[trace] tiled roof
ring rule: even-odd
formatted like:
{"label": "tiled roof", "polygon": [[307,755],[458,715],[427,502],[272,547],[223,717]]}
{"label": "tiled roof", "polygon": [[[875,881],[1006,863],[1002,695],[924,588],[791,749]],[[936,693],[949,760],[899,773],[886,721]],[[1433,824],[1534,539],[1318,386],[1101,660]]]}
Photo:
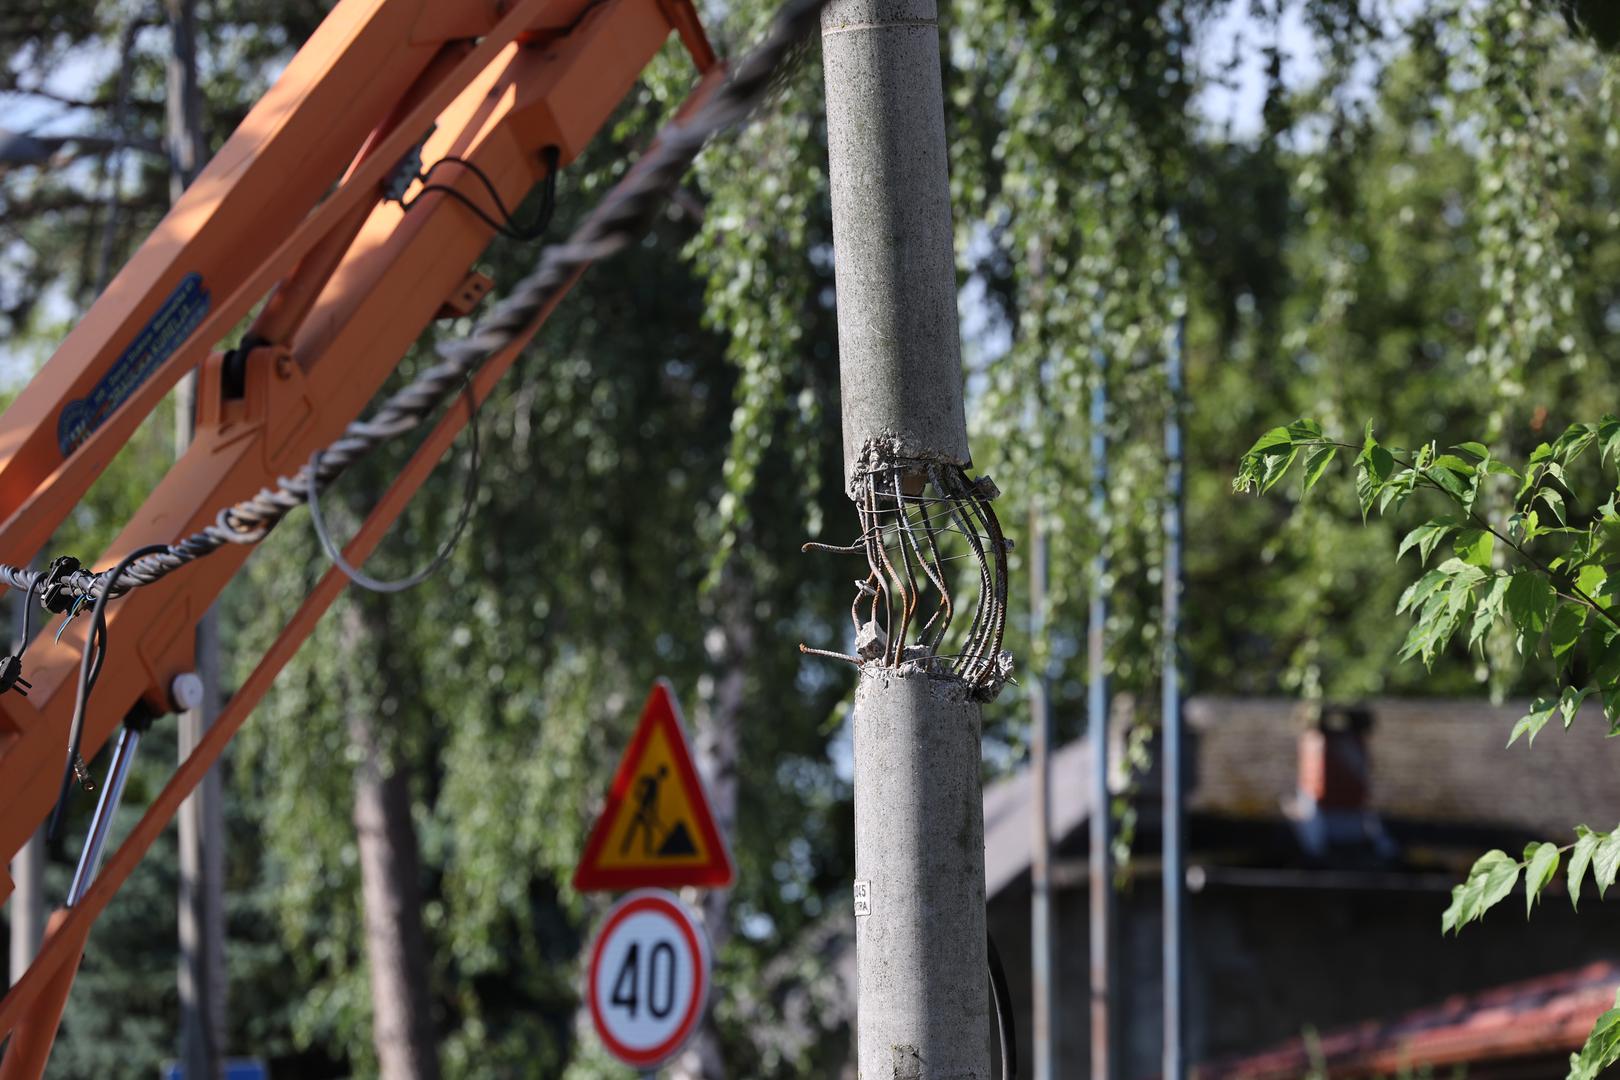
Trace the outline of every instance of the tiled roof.
{"label": "tiled roof", "polygon": [[[1508,733],[1524,711],[1523,702],[1494,707],[1482,701],[1447,699],[1379,699],[1369,702],[1374,718],[1369,736],[1371,808],[1386,819],[1408,823],[1497,829],[1546,838],[1568,838],[1576,822],[1607,830],[1620,820],[1620,786],[1611,778],[1620,754],[1620,742],[1610,741],[1599,709],[1584,709],[1569,731],[1550,723],[1532,745],[1506,746]],[[1186,719],[1195,736],[1195,776],[1188,806],[1192,812],[1230,820],[1279,820],[1298,783],[1298,702],[1281,698],[1197,697],[1187,702]],[[1027,765],[985,788],[986,890],[992,897],[1027,871],[1031,852],[1029,771]],[[1054,752],[1052,835],[1059,844],[1082,826],[1087,817],[1089,748],[1078,739]]]}
{"label": "tiled roof", "polygon": [[1387,1021],[1370,1022],[1321,1036],[1312,1047],[1300,1039],[1255,1056],[1199,1067],[1200,1080],[1291,1080],[1323,1069],[1334,1080],[1401,1074],[1417,1068],[1469,1065],[1470,1075],[1489,1074],[1488,1064],[1542,1058],[1556,1060],[1581,1047],[1596,1017],[1613,1005],[1620,980],[1620,964],[1598,963],[1573,971],[1533,979],[1474,994],[1453,997],[1442,1004]]}
{"label": "tiled roof", "polygon": [[[1382,699],[1369,702],[1374,718],[1369,740],[1372,808],[1386,818],[1459,825],[1501,826],[1548,837],[1567,837],[1577,821],[1608,829],[1620,820],[1620,786],[1612,781],[1620,745],[1607,739],[1608,726],[1598,709],[1584,709],[1568,732],[1555,721],[1539,735],[1534,745],[1505,746],[1514,722],[1524,713],[1523,702],[1494,707],[1484,702],[1452,699]],[[1189,809],[1229,817],[1274,818],[1297,784],[1297,704],[1285,699],[1198,698],[1187,703],[1187,723],[1197,734],[1197,774]]]}

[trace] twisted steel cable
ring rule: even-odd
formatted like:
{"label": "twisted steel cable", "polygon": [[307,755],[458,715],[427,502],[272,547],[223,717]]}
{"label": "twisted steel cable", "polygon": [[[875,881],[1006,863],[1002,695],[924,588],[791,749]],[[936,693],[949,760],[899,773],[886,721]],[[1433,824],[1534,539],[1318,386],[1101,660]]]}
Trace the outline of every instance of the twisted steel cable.
{"label": "twisted steel cable", "polygon": [[[779,12],[762,42],[735,65],[725,83],[686,119],[668,122],[643,158],[589,213],[566,241],[543,248],[535,269],[464,338],[438,345],[439,361],[390,397],[371,417],[357,420],[298,472],[219,512],[213,524],[133,561],[120,574],[80,570],[62,579],[68,592],[94,599],[115,597],[151,583],[230,544],[254,544],[264,539],[291,511],[308,502],[311,491],[329,485],[374,448],[415,429],[483,364],[517,340],[578,272],[591,263],[612,256],[640,239],[707,141],[724,130],[742,126],[771,91],[778,76],[797,56],[828,0],[793,0]],[[44,575],[39,571],[0,563],[0,584],[27,591]]]}

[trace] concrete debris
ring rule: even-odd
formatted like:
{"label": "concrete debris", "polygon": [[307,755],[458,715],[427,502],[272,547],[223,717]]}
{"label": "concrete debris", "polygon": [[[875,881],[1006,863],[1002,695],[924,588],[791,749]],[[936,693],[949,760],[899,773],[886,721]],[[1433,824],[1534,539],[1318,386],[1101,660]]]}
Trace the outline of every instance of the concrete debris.
{"label": "concrete debris", "polygon": [[888,645],[888,633],[875,621],[868,621],[859,628],[856,637],[856,652],[863,658],[869,660],[878,659],[886,654]]}

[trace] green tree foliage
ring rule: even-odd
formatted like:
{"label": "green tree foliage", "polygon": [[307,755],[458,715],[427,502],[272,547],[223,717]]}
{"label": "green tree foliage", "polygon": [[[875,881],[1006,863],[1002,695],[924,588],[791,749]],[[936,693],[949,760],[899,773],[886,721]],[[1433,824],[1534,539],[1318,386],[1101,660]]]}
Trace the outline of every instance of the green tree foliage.
{"label": "green tree foliage", "polygon": [[[1552,434],[1581,419],[1572,406],[1616,398],[1620,172],[1612,67],[1561,18],[1524,0],[1434,0],[1398,24],[1371,3],[1312,0],[1304,8],[1323,63],[1306,84],[1286,78],[1281,4],[1255,4],[1245,54],[1263,58],[1266,100],[1257,132],[1228,131],[1203,108],[1221,3],[962,0],[945,5],[945,68],[977,466],[1002,480],[1002,516],[1017,535],[1035,494],[1052,541],[1053,610],[1045,643],[1014,627],[1014,651],[1057,663],[1057,715],[1077,725],[1091,557],[1106,552],[1115,602],[1109,637],[1116,686],[1144,690],[1157,678],[1164,349],[1184,317],[1189,380],[1188,659],[1198,689],[1328,696],[1553,686],[1520,738],[1602,699],[1601,617],[1534,583],[1513,543],[1545,560],[1567,558],[1602,514],[1594,491],[1604,432],[1566,462]],[[445,574],[387,605],[388,653],[349,663],[336,618],[325,621],[238,742],[231,775],[244,838],[233,846],[233,954],[252,959],[239,978],[236,1043],[304,1075],[366,1074],[372,1067],[344,706],[370,707],[413,777],[437,1015],[447,1076],[611,1075],[578,1026],[578,957],[599,901],[567,890],[573,860],[650,678],[668,674],[691,710],[722,671],[706,645],[717,628],[751,634],[740,745],[739,882],[715,1011],[737,1076],[828,1076],[843,1059],[849,1033],[833,1030],[795,1050],[760,1036],[784,1008],[775,981],[820,970],[793,942],[826,940],[851,862],[846,783],[837,767],[846,673],[800,659],[793,646],[841,634],[849,587],[836,567],[797,552],[805,534],[855,529],[838,477],[834,303],[819,65],[812,46],[759,127],[710,149],[644,247],[589,274],[481,415],[486,448],[473,527]],[[43,88],[65,58],[95,57],[97,75],[40,130],[72,133],[46,168],[15,166],[0,174],[0,313],[18,368],[41,356],[166,203],[167,167],[160,157],[162,30],[144,7],[45,2],[0,16],[6,87]],[[1390,617],[1407,582],[1386,571],[1402,537],[1377,513],[1350,544],[1365,507],[1353,486],[1319,486],[1311,499],[1232,501],[1229,469],[1258,431],[1300,415],[1340,432],[1368,414],[1425,459],[1348,447],[1392,502],[1478,490],[1456,525],[1418,533],[1408,548],[1443,576],[1405,605],[1424,628],[1412,647],[1433,669],[1388,664],[1409,631]],[[232,0],[202,6],[208,129],[216,146],[323,12],[318,0]],[[238,679],[325,566],[297,518],[260,551],[224,605]],[[604,191],[693,79],[689,63],[672,47],[563,183],[559,230]],[[1530,904],[1565,861],[1577,900],[1582,877],[1614,878],[1608,836],[1583,831],[1572,844],[1495,857],[1465,885],[1454,929],[1527,882]],[[98,550],[161,472],[167,419],[158,417],[63,536],[64,550]],[[174,1043],[169,1009],[109,980],[83,996],[104,1019],[69,1021],[62,1050],[89,1076],[115,1007],[138,1019],[143,1063]],[[96,940],[143,973],[173,968],[157,945],[170,892],[159,857],[129,887],[149,919],[100,926]],[[453,519],[462,480],[453,461],[430,483],[377,560],[383,574],[418,564]],[[1089,396],[1106,379],[1112,475],[1104,521],[1090,515]],[[402,459],[403,449],[344,481],[328,500],[340,534]],[[745,0],[706,13],[722,52],[749,41],[773,5]],[[1286,430],[1282,452],[1306,475],[1330,468],[1320,430]],[[480,262],[500,283],[516,279],[534,252],[501,242]],[[1022,718],[1012,693],[991,712],[991,737],[1016,747]],[[1502,462],[1537,480],[1521,499]],[[121,208],[104,258],[109,205]]]}
{"label": "green tree foliage", "polygon": [[[1394,450],[1375,439],[1370,422],[1360,446],[1327,438],[1317,422],[1305,419],[1268,432],[1243,456],[1233,488],[1264,493],[1297,470],[1303,495],[1316,486],[1341,450],[1353,454],[1356,498],[1363,514],[1397,514],[1414,498],[1427,497],[1448,511],[1418,523],[1399,543],[1396,559],[1414,551],[1422,565],[1437,562],[1404,591],[1395,611],[1412,619],[1400,656],[1431,667],[1465,634],[1467,650],[1477,650],[1497,627],[1512,640],[1515,656],[1549,670],[1556,687],[1535,700],[1507,737],[1508,747],[1524,736],[1527,746],[1555,716],[1571,728],[1588,698],[1598,701],[1610,734],[1620,733],[1620,619],[1609,575],[1620,570],[1620,482],[1608,471],[1620,467],[1620,419],[1610,416],[1597,423],[1573,423],[1556,440],[1536,446],[1521,470],[1495,459],[1485,444],[1471,440],[1443,450],[1432,442],[1412,451]],[[1579,825],[1572,844],[1530,843],[1519,861],[1497,849],[1479,857],[1442,916],[1442,931],[1456,932],[1510,895],[1523,873],[1527,915],[1557,870],[1562,854],[1569,851],[1568,892],[1575,906],[1589,865],[1601,898],[1620,871],[1620,829],[1608,834]],[[1606,1013],[1572,1063],[1570,1077],[1590,1076],[1617,1059],[1612,1017]],[[1505,484],[1513,489],[1501,527],[1486,514],[1483,495]]]}

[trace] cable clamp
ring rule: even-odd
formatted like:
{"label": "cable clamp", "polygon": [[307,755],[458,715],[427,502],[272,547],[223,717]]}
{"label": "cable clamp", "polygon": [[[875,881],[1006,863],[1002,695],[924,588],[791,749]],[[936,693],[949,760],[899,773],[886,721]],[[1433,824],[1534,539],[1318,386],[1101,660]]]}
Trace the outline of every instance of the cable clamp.
{"label": "cable clamp", "polygon": [[13,690],[25,698],[33,685],[22,676],[22,659],[20,655],[9,655],[0,661],[0,694]]}
{"label": "cable clamp", "polygon": [[71,556],[60,556],[51,563],[39,588],[41,606],[52,613],[61,614],[67,613],[81,594],[70,579],[82,569],[80,561]]}
{"label": "cable clamp", "polygon": [[422,176],[423,164],[423,154],[426,142],[437,128],[433,124],[424,135],[402,158],[393,171],[382,184],[384,201],[403,202],[405,194],[412,184]]}

